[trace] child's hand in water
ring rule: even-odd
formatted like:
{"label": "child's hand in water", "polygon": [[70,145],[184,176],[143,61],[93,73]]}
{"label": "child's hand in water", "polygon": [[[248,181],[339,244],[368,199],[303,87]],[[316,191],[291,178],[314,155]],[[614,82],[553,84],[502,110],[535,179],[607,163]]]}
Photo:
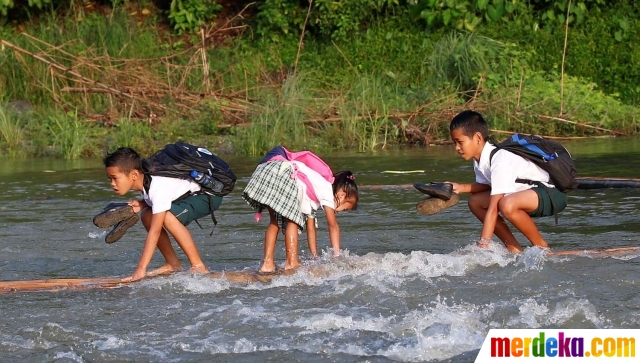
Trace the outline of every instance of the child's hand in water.
{"label": "child's hand in water", "polygon": [[487,238],[481,237],[476,244],[477,244],[478,247],[483,248],[487,248],[492,241],[491,238]]}

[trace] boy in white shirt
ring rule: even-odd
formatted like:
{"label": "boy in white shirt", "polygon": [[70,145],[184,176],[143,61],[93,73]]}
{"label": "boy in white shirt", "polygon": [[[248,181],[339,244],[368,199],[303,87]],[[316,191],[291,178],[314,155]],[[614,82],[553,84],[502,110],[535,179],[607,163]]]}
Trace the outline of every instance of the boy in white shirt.
{"label": "boy in white shirt", "polygon": [[[549,174],[530,161],[525,159],[506,150],[498,150],[491,159],[491,152],[497,147],[488,141],[489,131],[487,123],[480,114],[474,111],[464,111],[453,118],[450,124],[450,134],[461,157],[466,160],[474,159],[475,182],[470,184],[452,183],[454,193],[471,193],[468,203],[471,211],[484,225],[478,243],[479,247],[487,247],[494,233],[510,251],[517,253],[522,252],[522,248],[509,228],[504,219],[510,222],[535,246],[548,249],[548,244],[543,238],[532,218],[552,215],[563,210],[567,204],[567,195],[549,183]],[[515,179],[524,179],[543,182],[548,188],[537,187],[529,184],[517,183]]]}
{"label": "boy in white shirt", "polygon": [[[148,232],[142,254],[136,270],[124,281],[135,281],[147,276],[180,271],[182,266],[171,244],[169,234],[173,236],[176,241],[185,253],[191,265],[191,271],[204,273],[208,272],[202,260],[191,235],[186,226],[191,222],[197,219],[208,215],[219,208],[223,197],[196,193],[201,189],[199,184],[190,179],[143,175],[141,159],[137,152],[130,148],[120,148],[105,157],[104,163],[111,186],[115,193],[119,195],[126,195],[131,189],[142,193],[142,200],[133,200],[128,203],[136,214],[141,211],[141,219]],[[166,261],[165,265],[147,274],[147,269],[157,246]]]}

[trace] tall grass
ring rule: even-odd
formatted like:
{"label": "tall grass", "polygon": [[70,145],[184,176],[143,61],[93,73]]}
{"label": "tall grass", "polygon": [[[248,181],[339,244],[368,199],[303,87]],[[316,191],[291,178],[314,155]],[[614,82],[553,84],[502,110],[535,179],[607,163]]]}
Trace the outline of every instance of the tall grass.
{"label": "tall grass", "polygon": [[385,100],[386,92],[379,78],[368,76],[364,76],[359,79],[352,89],[348,90],[338,106],[339,114],[342,119],[341,123],[328,126],[334,128],[339,127],[342,131],[332,132],[334,137],[343,138],[329,142],[335,146],[350,147],[357,147],[359,151],[369,151],[379,147],[386,147],[389,127],[389,108]]}
{"label": "tall grass", "polygon": [[502,54],[505,49],[505,45],[492,39],[471,33],[463,33],[455,31],[447,34],[437,41],[428,62],[431,69],[431,81],[442,87],[449,85],[462,92],[476,89],[479,78],[484,75],[503,71],[499,68],[502,63],[500,59]]}
{"label": "tall grass", "polygon": [[304,81],[305,77],[303,73],[289,74],[280,90],[275,94],[267,94],[264,101],[253,110],[253,115],[251,119],[251,126],[239,130],[239,149],[249,155],[261,155],[277,144],[285,145],[293,149],[307,148],[310,137],[307,126],[303,123],[308,117],[307,109],[310,97],[309,92]]}
{"label": "tall grass", "polygon": [[153,141],[153,130],[142,122],[138,122],[131,119],[120,118],[117,122],[109,131],[107,143],[107,151],[112,151],[117,148],[122,147],[128,147],[132,148],[142,155],[149,155],[159,148]]}
{"label": "tall grass", "polygon": [[85,121],[78,118],[77,112],[69,112],[65,114],[56,114],[49,116],[49,130],[54,138],[54,148],[59,149],[60,154],[66,159],[75,159],[83,155],[89,145],[89,141],[88,137],[89,129],[88,125]]}
{"label": "tall grass", "polygon": [[2,138],[0,144],[6,155],[13,158],[22,154],[24,141],[25,141],[24,118],[20,114],[12,112],[1,107],[0,108],[0,135]]}

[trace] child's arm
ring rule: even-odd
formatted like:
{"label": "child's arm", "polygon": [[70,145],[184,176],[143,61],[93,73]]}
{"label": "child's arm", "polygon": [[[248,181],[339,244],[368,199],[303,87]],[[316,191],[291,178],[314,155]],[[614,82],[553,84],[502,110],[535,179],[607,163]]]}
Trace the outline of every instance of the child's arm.
{"label": "child's arm", "polygon": [[480,239],[478,243],[481,246],[486,246],[491,240],[494,233],[497,222],[498,214],[498,205],[500,201],[504,196],[504,194],[498,194],[494,195],[491,195],[489,201],[489,205],[483,222],[483,226]]}
{"label": "child's arm", "polygon": [[334,256],[338,256],[340,253],[340,229],[336,218],[335,209],[325,206],[324,208],[327,220],[328,229],[329,231],[329,235],[332,247]]}
{"label": "child's arm", "polygon": [[451,183],[453,187],[453,192],[457,194],[466,193],[477,193],[489,190],[491,189],[490,185],[475,182],[473,183],[467,184]]}
{"label": "child's arm", "polygon": [[152,214],[151,222],[145,242],[145,244],[137,267],[130,279],[132,281],[138,280],[144,278],[149,264],[150,263],[156,248],[163,227],[166,211],[161,213]]}
{"label": "child's arm", "polygon": [[308,243],[309,247],[310,257],[314,259],[318,257],[317,252],[317,238],[316,231],[315,218],[308,217],[306,222]]}

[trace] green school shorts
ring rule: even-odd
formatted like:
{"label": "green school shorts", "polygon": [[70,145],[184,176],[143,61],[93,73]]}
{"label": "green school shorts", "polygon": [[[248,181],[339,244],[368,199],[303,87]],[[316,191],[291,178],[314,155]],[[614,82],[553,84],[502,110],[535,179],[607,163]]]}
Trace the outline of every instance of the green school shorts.
{"label": "green school shorts", "polygon": [[[222,202],[222,197],[218,196],[203,194],[198,194],[196,195],[191,195],[181,200],[173,202],[170,211],[182,224],[186,226],[197,219],[210,215],[212,210],[218,210]],[[210,208],[210,199],[213,204]]]}
{"label": "green school shorts", "polygon": [[[538,208],[528,214],[532,217],[540,217],[551,216],[564,210],[568,202],[567,194],[560,191],[556,188],[549,188],[536,187],[532,188],[538,195]],[[551,198],[553,198],[556,210],[553,210],[554,206],[551,201]]]}

